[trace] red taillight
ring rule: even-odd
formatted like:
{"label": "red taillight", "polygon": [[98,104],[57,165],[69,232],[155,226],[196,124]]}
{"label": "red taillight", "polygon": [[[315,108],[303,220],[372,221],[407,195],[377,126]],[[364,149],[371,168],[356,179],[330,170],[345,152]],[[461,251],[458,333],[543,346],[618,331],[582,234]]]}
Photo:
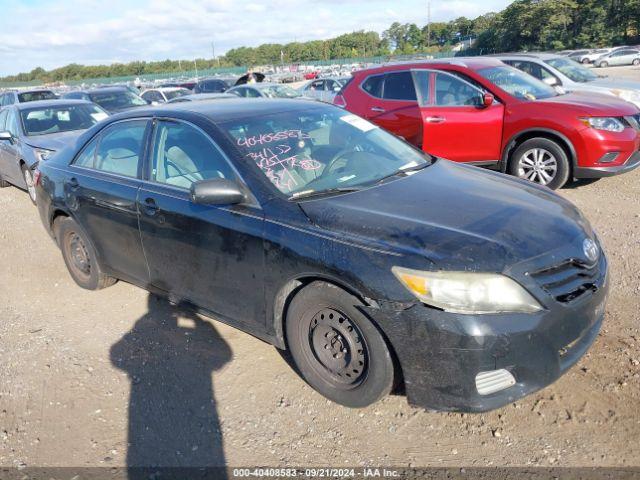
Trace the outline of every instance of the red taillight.
{"label": "red taillight", "polygon": [[34,182],[34,186],[36,186],[40,185],[41,176],[42,176],[41,172],[37,169],[35,169],[33,177]]}
{"label": "red taillight", "polygon": [[334,105],[342,108],[346,108],[347,103],[343,95],[341,94],[339,94],[335,96],[333,103]]}

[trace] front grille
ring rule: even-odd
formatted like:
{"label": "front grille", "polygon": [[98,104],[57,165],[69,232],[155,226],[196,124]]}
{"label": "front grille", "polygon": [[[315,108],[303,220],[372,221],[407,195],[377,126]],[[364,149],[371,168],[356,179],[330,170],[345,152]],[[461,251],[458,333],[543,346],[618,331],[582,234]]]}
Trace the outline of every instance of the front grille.
{"label": "front grille", "polygon": [[538,281],[542,288],[557,300],[562,303],[568,303],[586,294],[597,291],[598,263],[591,265],[585,263],[578,260],[568,260],[560,264],[543,269],[531,274],[531,277]]}

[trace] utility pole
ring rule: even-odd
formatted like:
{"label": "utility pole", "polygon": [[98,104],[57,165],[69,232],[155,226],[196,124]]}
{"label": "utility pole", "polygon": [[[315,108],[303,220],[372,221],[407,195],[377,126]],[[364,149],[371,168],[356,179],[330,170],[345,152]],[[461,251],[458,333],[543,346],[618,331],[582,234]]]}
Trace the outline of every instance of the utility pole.
{"label": "utility pole", "polygon": [[430,47],[431,24],[431,0],[428,0],[428,8],[427,29],[427,47]]}

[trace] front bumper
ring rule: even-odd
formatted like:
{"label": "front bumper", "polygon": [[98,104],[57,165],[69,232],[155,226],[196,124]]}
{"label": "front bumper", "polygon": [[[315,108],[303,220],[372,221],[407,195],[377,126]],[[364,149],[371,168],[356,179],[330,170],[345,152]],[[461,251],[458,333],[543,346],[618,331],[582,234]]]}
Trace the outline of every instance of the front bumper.
{"label": "front bumper", "polygon": [[[532,278],[526,288],[540,300],[547,309],[536,314],[462,315],[443,312],[418,303],[403,311],[392,307],[366,308],[366,313],[382,326],[397,355],[403,373],[407,397],[410,404],[434,410],[469,412],[482,412],[492,410],[513,402],[554,382],[583,356],[595,340],[601,327],[608,288],[607,263],[603,253],[598,265],[598,276],[594,282],[594,290],[568,303],[560,303],[536,286]],[[515,379],[515,385],[487,395],[480,395],[476,387],[476,374],[502,369],[508,371]]]}
{"label": "front bumper", "polygon": [[623,174],[634,170],[640,166],[640,150],[634,154],[622,165],[613,166],[575,167],[574,172],[574,176],[577,178],[601,178]]}

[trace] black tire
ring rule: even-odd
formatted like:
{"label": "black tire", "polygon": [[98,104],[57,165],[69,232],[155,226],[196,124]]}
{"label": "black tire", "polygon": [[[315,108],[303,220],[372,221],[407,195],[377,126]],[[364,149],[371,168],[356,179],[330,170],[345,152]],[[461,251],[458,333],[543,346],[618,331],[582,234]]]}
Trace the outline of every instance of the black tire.
{"label": "black tire", "polygon": [[105,288],[114,284],[118,280],[104,274],[98,262],[95,250],[92,244],[85,233],[74,220],[68,217],[58,217],[54,223],[54,233],[58,244],[62,252],[63,258],[71,276],[78,285],[83,288],[89,290],[97,290]]}
{"label": "black tire", "polygon": [[23,163],[21,166],[22,175],[26,185],[28,195],[32,203],[36,205],[37,198],[36,197],[36,193],[33,176],[33,171]]}
{"label": "black tire", "polygon": [[[512,154],[509,164],[509,173],[514,176],[544,185],[553,190],[560,188],[566,184],[569,178],[570,172],[570,164],[566,153],[562,147],[554,141],[546,138],[533,138],[522,143]],[[542,157],[538,157],[536,151],[541,153]],[[555,169],[551,169],[554,164]]]}
{"label": "black tire", "polygon": [[599,68],[607,68],[609,66],[608,62],[604,61],[602,63],[601,61],[598,65]]}
{"label": "black tire", "polygon": [[587,58],[586,58],[582,60],[582,62],[585,66],[586,65],[590,64],[590,60]]}
{"label": "black tire", "polygon": [[387,343],[376,327],[357,307],[363,305],[357,298],[336,286],[325,282],[316,281],[301,289],[292,300],[286,316],[286,333],[289,350],[300,373],[308,384],[327,398],[339,404],[353,408],[361,408],[373,404],[390,393],[394,384],[394,363]]}
{"label": "black tire", "polygon": [[633,63],[633,66],[639,66],[640,64],[640,59],[634,59],[632,63]]}

